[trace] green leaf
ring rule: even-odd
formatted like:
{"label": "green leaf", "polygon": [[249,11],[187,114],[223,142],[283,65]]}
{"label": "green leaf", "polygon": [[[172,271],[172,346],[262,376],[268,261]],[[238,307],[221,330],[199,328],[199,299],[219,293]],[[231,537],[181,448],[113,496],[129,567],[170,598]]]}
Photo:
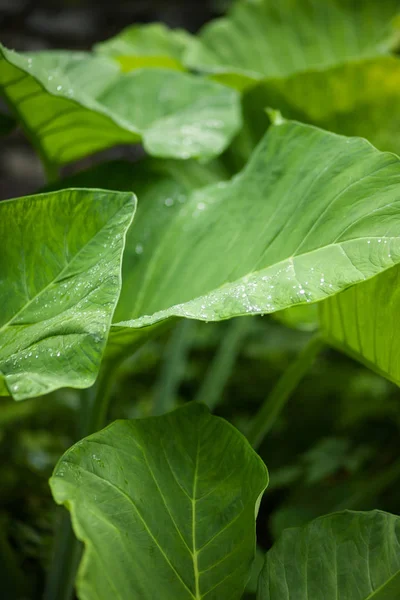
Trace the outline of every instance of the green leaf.
{"label": "green leaf", "polygon": [[228,84],[231,78],[238,83],[242,77],[244,83],[265,78],[286,77],[295,73],[317,68],[322,70],[346,61],[386,54],[397,46],[397,36],[391,21],[399,11],[399,0],[383,0],[378,3],[373,0],[358,0],[354,2],[347,0],[283,0],[277,3],[272,0],[237,0],[226,18],[219,19],[205,26],[198,39],[190,44],[185,59],[189,66],[219,75]]}
{"label": "green leaf", "polygon": [[[124,190],[134,190],[140,200],[134,225],[129,231],[124,255],[122,291],[117,310],[117,320],[129,313],[133,301],[140,292],[141,282],[139,277],[147,278],[147,266],[142,264],[142,254],[146,251],[146,256],[157,247],[160,232],[168,228],[170,221],[186,202],[192,190],[226,179],[227,175],[217,161],[203,165],[196,161],[180,161],[151,159],[147,158],[134,164],[123,160],[100,164],[55,183],[45,189],[52,189],[76,187],[97,187]],[[107,354],[109,358],[132,352],[143,343],[145,337],[158,332],[159,326],[134,331],[123,327],[113,327],[107,346]]]}
{"label": "green leaf", "polygon": [[194,191],[184,203],[165,207],[163,214],[150,200],[144,203],[128,239],[124,265],[127,273],[112,330],[129,337],[128,328],[147,327],[174,316],[214,321],[241,315],[271,313],[291,306],[317,302],[382,272],[400,261],[400,234],[398,197],[400,188],[400,163],[397,157],[379,152],[364,140],[347,138],[293,122],[272,126],[243,172],[229,181]]}
{"label": "green leaf", "polygon": [[331,600],[393,600],[398,597],[400,586],[400,518],[394,515],[378,511],[364,513],[347,511],[322,517],[301,528],[286,529],[279,540],[267,554],[265,564],[259,580],[257,600],[314,600],[318,599]]}
{"label": "green leaf", "polygon": [[139,68],[149,68],[160,67],[178,70],[185,70],[182,61],[183,54],[191,38],[190,34],[181,29],[171,30],[162,23],[154,23],[146,25],[133,25],[126,28],[116,36],[102,43],[96,45],[94,49],[98,53],[112,57],[118,61],[125,72]]}
{"label": "green leaf", "polygon": [[[392,56],[384,56],[376,58],[353,61],[333,67],[327,70],[313,69],[286,77],[267,79],[246,93],[243,100],[247,143],[251,148],[257,143],[267,126],[266,118],[262,123],[262,113],[265,106],[271,106],[279,109],[285,116],[313,124],[345,135],[365,137],[380,149],[400,153],[400,110],[400,59]],[[248,151],[245,146],[242,154],[246,157]],[[235,144],[234,151],[241,151]]]}
{"label": "green leaf", "polygon": [[400,274],[399,266],[395,266],[376,278],[356,286],[321,304],[319,313],[321,329],[328,342],[363,362],[369,367],[396,383],[400,386],[400,332],[397,316],[400,306],[399,282]]}
{"label": "green leaf", "polygon": [[168,69],[140,69],[124,75],[114,60],[78,52],[53,51],[39,52],[29,55],[19,55],[0,46],[0,83],[2,94],[21,122],[28,136],[47,163],[61,165],[118,144],[142,142],[147,153],[162,157],[187,158],[211,158],[221,153],[228,145],[240,126],[241,121],[239,97],[235,91],[208,80]]}
{"label": "green leaf", "polygon": [[197,41],[190,44],[187,56],[188,63],[213,73],[214,78],[239,89],[247,89],[244,98],[244,114],[246,126],[234,146],[234,153],[242,155],[242,165],[263,134],[268,124],[262,116],[263,107],[271,106],[280,110],[286,117],[310,123],[345,135],[365,137],[380,149],[400,153],[400,59],[389,54],[398,47],[399,39],[398,27],[400,6],[398,0],[365,0],[353,2],[346,0],[287,0],[277,3],[272,0],[242,0],[235,3],[229,16],[206,26]]}
{"label": "green leaf", "polygon": [[65,504],[71,510],[75,533],[87,546],[78,576],[77,585],[80,600],[110,600],[113,596],[123,600],[164,598],[162,600],[241,599],[255,553],[255,518],[262,494],[268,483],[267,469],[242,435],[224,420],[210,415],[202,405],[192,403],[170,414],[141,420],[119,421],[73,446],[60,460],[50,481],[53,494],[57,502]]}
{"label": "green leaf", "polygon": [[90,386],[95,380],[108,335],[110,324],[121,287],[121,265],[126,231],[131,222],[136,203],[132,193],[123,193],[76,189],[4,201],[0,203],[0,238],[2,242],[0,254],[0,293],[2,310],[0,316],[0,390],[3,394],[6,387],[17,400],[43,394],[64,386],[83,388]]}

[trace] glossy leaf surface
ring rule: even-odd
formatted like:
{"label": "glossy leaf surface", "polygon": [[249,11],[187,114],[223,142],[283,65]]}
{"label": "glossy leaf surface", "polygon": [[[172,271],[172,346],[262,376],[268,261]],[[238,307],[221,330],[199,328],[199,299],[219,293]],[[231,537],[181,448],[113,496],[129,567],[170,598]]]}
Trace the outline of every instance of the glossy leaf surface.
{"label": "glossy leaf surface", "polygon": [[267,469],[242,435],[229,424],[221,419],[210,415],[202,405],[193,403],[167,415],[140,420],[119,421],[80,442],[67,451],[58,464],[51,480],[53,495],[58,503],[64,503],[72,513],[75,532],[85,543],[86,549],[78,577],[78,590],[81,600],[109,600],[112,596],[125,600],[162,598],[166,600],[240,600],[255,553],[255,517],[261,495],[268,483]]}
{"label": "glossy leaf surface", "polygon": [[265,564],[259,579],[258,600],[313,600],[317,599],[336,600],[394,600],[398,597],[400,588],[400,517],[379,511],[361,513],[348,511],[322,517],[301,528],[286,529],[279,540],[267,554]]}
{"label": "glossy leaf surface", "polygon": [[155,23],[147,25],[133,25],[126,28],[116,36],[95,46],[96,52],[115,58],[120,64],[125,72],[139,68],[149,68],[160,67],[180,70],[184,70],[182,62],[183,54],[191,38],[190,34],[183,30],[171,30],[162,23]]}
{"label": "glossy leaf surface", "polygon": [[160,157],[189,158],[211,158],[224,150],[238,129],[241,121],[239,99],[236,92],[214,82],[168,69],[141,69],[123,75],[116,62],[106,57],[98,57],[83,53],[56,51],[39,52],[28,56],[15,53],[0,47],[0,83],[5,99],[17,115],[31,140],[48,163],[61,165],[118,144],[142,142],[147,152]]}
{"label": "glossy leaf surface", "polygon": [[400,162],[395,156],[379,152],[364,140],[347,138],[295,123],[285,122],[271,128],[243,172],[231,180],[193,192],[183,204],[164,207],[165,213],[159,223],[149,217],[155,214],[151,201],[147,202],[128,238],[124,267],[129,271],[130,283],[126,280],[115,319],[118,328],[136,328],[150,325],[173,316],[201,319],[206,321],[219,320],[241,315],[273,312],[292,306],[322,300],[384,271],[400,261],[399,191],[400,187]]}
{"label": "glossy leaf surface", "polygon": [[0,389],[3,394],[6,387],[17,400],[43,394],[65,386],[80,388],[88,387],[94,382],[106,342],[112,317],[121,287],[121,264],[126,232],[131,222],[135,208],[135,199],[131,193],[124,193],[74,189],[0,202],[0,292],[2,308],[0,318]]}

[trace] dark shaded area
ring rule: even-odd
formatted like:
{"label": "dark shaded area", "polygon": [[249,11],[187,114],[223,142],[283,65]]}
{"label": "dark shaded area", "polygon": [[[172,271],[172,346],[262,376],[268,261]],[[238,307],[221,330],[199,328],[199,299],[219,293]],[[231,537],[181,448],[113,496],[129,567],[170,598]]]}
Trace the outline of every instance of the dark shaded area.
{"label": "dark shaded area", "polygon": [[[161,21],[172,27],[184,28],[195,33],[204,23],[221,14],[231,0],[121,0],[112,2],[89,0],[0,0],[0,41],[7,47],[21,51],[50,49],[90,50],[94,43],[108,39],[130,24]],[[0,199],[17,197],[34,192],[45,183],[42,165],[23,135],[18,130],[0,141]],[[135,158],[138,154],[138,149],[115,148],[105,154],[106,158],[113,159],[124,157]],[[66,174],[104,159],[104,155],[84,161],[72,168],[66,169]]]}

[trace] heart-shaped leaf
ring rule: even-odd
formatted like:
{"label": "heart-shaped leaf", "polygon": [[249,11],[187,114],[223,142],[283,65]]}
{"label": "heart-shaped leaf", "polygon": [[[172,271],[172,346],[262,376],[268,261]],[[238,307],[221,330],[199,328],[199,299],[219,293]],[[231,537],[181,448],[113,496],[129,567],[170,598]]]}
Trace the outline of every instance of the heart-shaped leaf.
{"label": "heart-shaped leaf", "polygon": [[192,38],[185,30],[171,30],[162,23],[154,23],[147,25],[133,25],[126,28],[116,36],[95,46],[95,52],[112,57],[120,63],[124,72],[140,68],[150,68],[159,67],[180,70],[184,70],[182,59],[184,52]]}
{"label": "heart-shaped leaf", "polygon": [[74,189],[0,202],[0,295],[2,308],[0,318],[0,393],[4,393],[7,388],[16,400],[43,394],[65,386],[83,388],[90,386],[95,380],[108,335],[110,324],[121,287],[121,264],[126,232],[132,220],[136,202],[132,193],[124,193]]}
{"label": "heart-shaped leaf", "polygon": [[272,126],[245,169],[229,182],[216,184],[193,192],[183,204],[164,208],[163,218],[154,219],[154,213],[162,214],[149,197],[128,237],[124,266],[127,274],[112,328],[113,334],[129,336],[128,330],[149,326],[171,317],[188,317],[207,321],[224,319],[245,314],[259,314],[273,312],[289,307],[323,300],[355,284],[370,278],[400,262],[400,227],[399,223],[400,163],[396,156],[379,152],[364,140],[347,138],[297,123],[285,122]]}
{"label": "heart-shaped leaf", "polygon": [[286,529],[279,540],[267,554],[265,564],[260,576],[257,600],[338,600],[394,600],[398,597],[400,588],[400,517],[379,511],[365,513],[348,511],[322,517],[301,528]]}
{"label": "heart-shaped leaf", "polygon": [[162,598],[166,600],[240,600],[249,575],[255,552],[255,518],[261,496],[268,483],[267,469],[242,435],[229,424],[221,419],[210,415],[203,405],[193,403],[167,415],[140,420],[118,421],[102,431],[84,439],[67,451],[58,464],[50,481],[53,494],[58,503],[64,503],[71,511],[75,533],[87,546],[79,572],[77,584],[80,600],[110,600],[113,596],[125,600]]}
{"label": "heart-shaped leaf", "polygon": [[28,56],[15,53],[0,46],[0,88],[6,101],[17,115],[29,137],[48,164],[61,165],[117,144],[142,142],[148,152],[160,157],[191,158],[210,158],[219,154],[225,149],[240,126],[241,121],[239,97],[235,91],[203,78],[166,69],[140,69],[124,75],[114,60],[82,53],[56,51],[38,52]]}

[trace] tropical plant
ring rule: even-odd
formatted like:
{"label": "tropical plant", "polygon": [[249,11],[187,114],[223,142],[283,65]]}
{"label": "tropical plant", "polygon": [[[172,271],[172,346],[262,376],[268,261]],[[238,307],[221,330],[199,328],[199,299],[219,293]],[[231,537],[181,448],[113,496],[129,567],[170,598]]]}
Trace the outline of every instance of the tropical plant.
{"label": "tropical plant", "polygon": [[[30,416],[69,394],[75,400],[76,443],[62,454],[49,481],[54,500],[68,509],[60,519],[45,594],[46,600],[70,600],[75,586],[80,600],[141,599],[234,600],[257,593],[257,600],[395,600],[400,597],[400,518],[383,510],[356,511],[362,498],[377,495],[400,476],[400,461],[394,457],[372,485],[359,481],[355,493],[337,483],[338,499],[326,498],[328,515],[313,514],[304,498],[309,491],[299,487],[274,520],[274,529],[283,533],[261,561],[256,544],[256,518],[269,478],[264,461],[255,453],[274,433],[288,400],[322,350],[331,347],[367,366],[365,390],[376,384],[377,409],[357,404],[359,412],[377,412],[388,398],[383,378],[400,386],[400,337],[398,329],[400,254],[400,164],[398,143],[400,60],[397,55],[400,6],[398,0],[283,0],[237,0],[227,16],[209,24],[196,36],[158,24],[131,27],[89,52],[47,51],[20,53],[0,47],[0,87],[9,112],[0,117],[4,134],[18,123],[42,160],[49,184],[37,194],[0,202],[0,394],[21,402]],[[304,332],[306,340],[257,412],[244,422],[209,414],[218,409],[245,336],[262,328],[262,315],[274,326]],[[271,472],[271,492],[299,480],[318,487],[342,468],[353,474],[375,450],[330,436]],[[167,340],[161,362],[161,374],[149,409],[131,411],[131,418],[114,421],[120,389],[132,400],[123,378],[132,377],[141,355],[160,337]],[[196,335],[195,321],[216,322],[236,318],[224,327],[215,354],[192,402],[180,402],[176,397]],[[134,163],[127,160],[107,161],[64,178],[64,166],[120,144],[141,144],[146,155]],[[27,597],[24,586],[11,579],[7,599]],[[346,397],[340,419],[359,422]],[[325,411],[323,391],[309,410]],[[388,401],[386,411],[400,422],[398,408]],[[352,380],[340,368],[334,385]],[[11,412],[3,419],[19,422],[26,414]],[[298,528],[284,528],[291,510]],[[4,557],[10,549],[4,534]],[[285,444],[277,448],[285,460]]]}

